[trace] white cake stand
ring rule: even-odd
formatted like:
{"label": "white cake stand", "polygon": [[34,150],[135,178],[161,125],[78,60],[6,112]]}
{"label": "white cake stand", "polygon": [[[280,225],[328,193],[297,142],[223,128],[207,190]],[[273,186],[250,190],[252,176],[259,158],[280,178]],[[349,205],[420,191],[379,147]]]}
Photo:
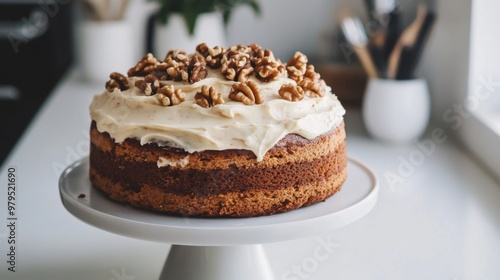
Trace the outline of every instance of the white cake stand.
{"label": "white cake stand", "polygon": [[59,183],[61,199],[66,209],[75,216],[88,224],[113,233],[134,238],[173,244],[168,256],[159,280],[169,279],[184,280],[256,280],[275,280],[274,276],[265,255],[262,244],[311,236],[330,231],[356,221],[371,211],[376,203],[378,194],[378,184],[376,176],[370,169],[358,161],[349,158],[348,167],[348,178],[340,192],[323,202],[286,213],[254,218],[220,218],[216,219],[200,218],[176,217],[135,209],[109,200],[101,193],[92,188],[88,178],[88,159],[84,158],[68,167],[61,176]]}

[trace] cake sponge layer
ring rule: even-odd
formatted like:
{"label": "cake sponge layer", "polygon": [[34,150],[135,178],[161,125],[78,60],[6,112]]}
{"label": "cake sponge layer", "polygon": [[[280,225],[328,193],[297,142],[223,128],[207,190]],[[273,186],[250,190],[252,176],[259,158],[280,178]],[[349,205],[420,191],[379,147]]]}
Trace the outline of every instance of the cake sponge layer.
{"label": "cake sponge layer", "polygon": [[266,154],[263,160],[258,161],[252,151],[240,150],[208,151],[189,153],[181,149],[168,146],[167,143],[150,143],[142,146],[137,139],[128,139],[118,144],[106,133],[99,132],[93,122],[91,129],[90,178],[93,185],[115,200],[138,207],[178,215],[217,217],[223,216],[240,217],[267,215],[284,212],[325,200],[339,190],[347,175],[346,170],[345,132],[343,124],[329,132],[312,139],[308,139],[292,134],[287,135]]}

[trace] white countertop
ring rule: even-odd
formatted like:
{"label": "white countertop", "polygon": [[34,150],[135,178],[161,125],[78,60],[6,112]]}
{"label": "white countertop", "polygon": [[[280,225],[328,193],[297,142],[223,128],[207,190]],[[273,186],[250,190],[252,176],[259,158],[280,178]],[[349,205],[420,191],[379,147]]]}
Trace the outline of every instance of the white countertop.
{"label": "white countertop", "polygon": [[[347,108],[346,123],[348,138],[348,155],[365,163],[376,172],[380,182],[379,201],[371,213],[356,222],[326,234],[297,240],[266,244],[265,248],[277,280],[330,279],[500,279],[500,186],[466,153],[450,139],[442,143],[427,141],[425,145],[391,146],[369,139],[364,131],[358,109]],[[90,123],[88,108],[93,95],[103,90],[104,86],[84,84],[68,77],[53,93],[0,170],[0,279],[157,279],[171,245],[138,240],[109,233],[85,224],[70,214],[61,203],[58,186],[59,175],[63,168],[88,153],[88,131]],[[7,203],[7,170],[13,165],[17,172],[16,215],[16,272],[8,272],[9,237]],[[331,245],[323,250],[329,254],[318,257],[316,251],[325,244]]]}

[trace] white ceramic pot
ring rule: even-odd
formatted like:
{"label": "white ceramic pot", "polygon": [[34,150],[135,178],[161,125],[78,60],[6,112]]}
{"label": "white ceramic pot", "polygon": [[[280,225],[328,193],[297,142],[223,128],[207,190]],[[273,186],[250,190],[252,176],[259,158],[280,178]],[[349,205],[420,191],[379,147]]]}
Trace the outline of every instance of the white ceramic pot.
{"label": "white ceramic pot", "polygon": [[425,79],[401,80],[377,79],[369,79],[363,100],[362,111],[363,119],[367,130],[373,137],[389,143],[398,144],[408,143],[415,140],[425,132],[430,116],[430,100],[428,86]]}
{"label": "white ceramic pot", "polygon": [[153,51],[156,58],[163,59],[168,50],[177,49],[182,49],[189,53],[193,53],[197,45],[204,42],[209,46],[226,46],[226,37],[223,22],[221,16],[217,13],[205,13],[207,14],[202,14],[198,17],[193,36],[189,35],[187,26],[184,19],[181,15],[175,14],[171,15],[167,23],[167,24],[156,23],[154,32]]}
{"label": "white ceramic pot", "polygon": [[111,72],[118,72],[125,74],[132,65],[136,64],[136,58],[134,57],[133,38],[130,24],[125,21],[86,21],[82,23],[80,40],[81,44],[80,55],[79,59],[84,79],[90,82],[104,82],[108,80]]}

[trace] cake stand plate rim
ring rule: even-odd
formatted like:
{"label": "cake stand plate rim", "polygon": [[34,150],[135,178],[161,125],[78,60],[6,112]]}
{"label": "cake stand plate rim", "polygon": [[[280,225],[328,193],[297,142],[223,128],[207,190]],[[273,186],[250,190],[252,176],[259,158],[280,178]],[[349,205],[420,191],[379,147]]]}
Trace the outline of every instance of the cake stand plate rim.
{"label": "cake stand plate rim", "polygon": [[198,218],[176,217],[137,209],[109,200],[100,192],[92,188],[88,176],[88,156],[75,162],[63,171],[59,180],[59,187],[61,199],[64,206],[71,214],[90,225],[117,234],[138,239],[184,245],[203,246],[222,246],[258,244],[290,240],[324,233],[349,224],[363,217],[373,209],[378,199],[379,186],[378,179],[374,172],[361,161],[348,157],[348,177],[341,190],[336,194],[324,202],[285,213],[259,217],[247,218]]}

